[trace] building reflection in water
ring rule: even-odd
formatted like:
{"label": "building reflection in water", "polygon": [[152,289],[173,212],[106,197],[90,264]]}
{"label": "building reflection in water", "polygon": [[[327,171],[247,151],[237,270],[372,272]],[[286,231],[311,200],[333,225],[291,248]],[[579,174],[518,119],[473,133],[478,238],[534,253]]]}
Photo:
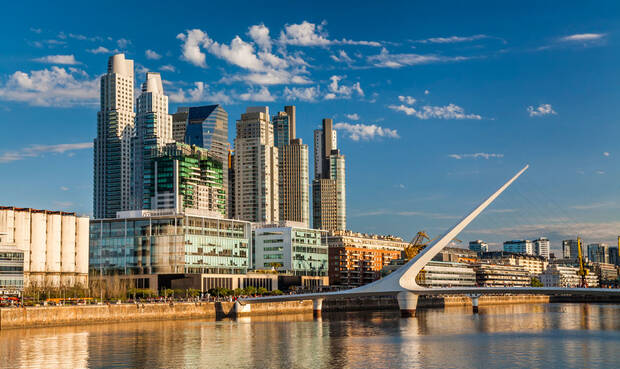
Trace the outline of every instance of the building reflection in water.
{"label": "building reflection in water", "polygon": [[208,321],[195,320],[131,323],[0,331],[0,367],[70,367],[74,368],[112,366],[137,367],[228,367],[284,368],[325,367],[353,368],[388,367],[506,367],[506,362],[523,367],[538,367],[550,362],[555,367],[613,367],[620,358],[620,307],[612,305],[557,304],[523,304],[516,305],[482,306],[479,314],[471,314],[471,307],[419,310],[416,318],[400,319],[398,312],[364,313],[324,313],[322,318],[313,318],[312,314],[246,317],[234,320]]}

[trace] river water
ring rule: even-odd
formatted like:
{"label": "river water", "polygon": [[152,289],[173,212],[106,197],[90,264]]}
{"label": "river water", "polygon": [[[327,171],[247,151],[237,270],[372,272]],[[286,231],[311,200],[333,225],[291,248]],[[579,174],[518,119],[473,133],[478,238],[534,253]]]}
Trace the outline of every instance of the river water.
{"label": "river water", "polygon": [[182,368],[495,368],[620,368],[620,306],[600,304],[524,304],[515,305],[481,307],[478,315],[471,314],[470,308],[450,308],[419,311],[417,317],[401,319],[397,312],[351,313],[324,313],[323,318],[313,319],[311,314],[245,318],[217,321],[190,320],[157,322],[134,322],[68,327],[9,330],[0,331],[0,368],[72,368],[95,367]]}

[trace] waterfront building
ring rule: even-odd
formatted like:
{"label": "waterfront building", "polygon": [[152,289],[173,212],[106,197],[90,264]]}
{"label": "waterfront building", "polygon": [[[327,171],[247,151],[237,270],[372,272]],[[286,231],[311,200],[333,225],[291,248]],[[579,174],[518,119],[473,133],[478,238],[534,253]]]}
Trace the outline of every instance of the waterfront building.
{"label": "waterfront building", "polygon": [[16,296],[21,295],[24,287],[24,251],[7,245],[3,245],[3,237],[8,237],[8,232],[3,234],[0,230],[0,295],[7,295]]}
{"label": "waterfront building", "polygon": [[277,223],[279,219],[279,195],[278,148],[274,146],[274,137],[273,126],[270,120],[268,107],[248,107],[236,124],[235,153],[234,157],[235,179],[235,218],[260,223]]}
{"label": "waterfront building", "polygon": [[489,252],[481,254],[481,260],[506,265],[520,266],[526,269],[532,277],[537,276],[544,272],[549,264],[548,259],[541,256],[522,254],[518,254],[500,251],[495,252]]}
{"label": "waterfront building", "polygon": [[541,237],[537,239],[536,238],[533,242],[534,252],[535,255],[540,256],[544,258],[549,259],[550,255],[550,241],[545,237]]}
{"label": "waterfront building", "polygon": [[97,115],[97,131],[94,143],[94,186],[93,209],[95,218],[113,217],[119,211],[131,209],[131,139],[133,134],[135,117],[134,106],[134,83],[133,60],[125,59],[124,54],[117,54],[109,57],[107,72],[100,80],[100,110]]}
{"label": "waterfront building", "polygon": [[534,255],[534,245],[532,241],[528,240],[513,240],[511,241],[505,241],[503,245],[503,251],[523,254]]}
{"label": "waterfront building", "polygon": [[295,111],[295,106],[285,106],[285,112],[280,112],[272,118],[274,130],[274,144],[278,149],[279,201],[279,221],[303,222],[307,228],[309,224],[309,175],[308,146],[302,143],[301,139],[295,137]]}
{"label": "waterfront building", "polygon": [[223,181],[224,171],[222,162],[207,150],[199,147],[175,142],[158,149],[153,149],[153,159],[149,162],[150,166],[145,169],[144,209],[174,209],[178,214],[187,208],[215,212],[224,217],[226,216],[226,192]]}
{"label": "waterfront building", "polygon": [[[576,267],[558,264],[550,264],[544,272],[540,276],[540,280],[544,287],[556,287],[573,288],[581,286],[581,277],[577,274],[580,268]],[[586,282],[588,287],[598,287],[598,277],[594,274],[589,274],[586,277]]]}
{"label": "waterfront building", "polygon": [[116,277],[131,282],[134,286],[153,289],[168,288],[193,288],[205,291],[212,287],[243,288],[249,285],[271,289],[277,288],[277,276],[265,274],[247,274],[252,264],[251,235],[251,226],[249,222],[237,220],[225,219],[209,212],[187,209],[180,213],[170,209],[119,212],[116,218],[92,220],[90,224],[90,274],[97,277]]}
{"label": "waterfront building", "polygon": [[[179,114],[187,110],[187,118],[185,140],[185,144],[194,145],[206,149],[223,164],[228,162],[230,146],[228,139],[228,114],[221,105],[210,105],[179,109],[177,118],[178,119],[177,128],[178,135],[180,135],[180,121],[183,114]],[[223,187],[225,190],[225,204],[228,205],[228,172],[224,170],[223,183]],[[230,215],[227,208],[227,215],[230,219]]]}
{"label": "waterfront building", "polygon": [[[315,163],[315,178],[313,181],[313,227],[317,229],[334,230],[346,230],[346,197],[345,158],[335,146],[333,124],[332,120],[327,118],[322,121],[323,127],[319,132],[315,131],[315,161],[319,156],[319,163]],[[320,137],[321,143],[319,147],[316,146],[316,139],[317,133]],[[318,167],[322,168],[317,172]],[[331,150],[324,149],[331,148]]]}
{"label": "waterfront building", "polygon": [[150,209],[144,202],[146,195],[145,179],[146,171],[153,167],[152,159],[164,145],[173,142],[172,116],[168,112],[168,97],[164,93],[160,73],[147,72],[145,81],[142,86],[142,91],[137,100],[137,112],[135,126],[135,134],[132,141],[132,209]]}
{"label": "waterfront building", "polygon": [[473,241],[469,241],[469,250],[471,250],[479,253],[483,252],[487,252],[489,251],[488,244],[485,242],[481,240],[477,240]]}
{"label": "waterfront building", "polygon": [[324,235],[329,251],[329,280],[331,285],[360,286],[372,282],[380,277],[381,270],[393,260],[399,259],[408,243],[400,237],[365,234],[348,231],[330,231]]}
{"label": "waterfront building", "polygon": [[480,263],[473,266],[476,273],[476,284],[480,287],[523,287],[531,285],[531,280],[530,273],[525,268],[520,266]]}
{"label": "waterfront building", "polygon": [[[88,287],[88,230],[89,218],[66,212],[9,207],[0,207],[0,253],[4,253],[4,257],[0,263],[10,266],[11,273],[0,275],[0,279],[14,282],[0,282],[9,284],[14,283],[18,286],[29,287]],[[20,267],[23,271],[22,277],[17,277],[17,272]]]}
{"label": "waterfront building", "polygon": [[612,281],[616,281],[618,278],[618,271],[615,265],[608,263],[604,263],[596,262],[592,264],[592,270],[597,276],[600,282],[607,281],[607,282]]}
{"label": "waterfront building", "polygon": [[432,288],[453,287],[474,287],[476,284],[476,273],[471,265],[461,263],[447,262],[429,261],[416,277],[416,282],[421,286]]}
{"label": "waterfront building", "polygon": [[433,261],[450,262],[459,262],[474,263],[478,261],[478,253],[472,250],[454,247],[445,247],[432,259]]}
{"label": "waterfront building", "polygon": [[328,276],[328,247],[323,236],[324,231],[306,228],[301,223],[298,227],[289,222],[284,222],[284,224],[277,225],[262,225],[254,230],[254,265],[256,269],[268,269],[273,268],[280,272],[298,275]]}
{"label": "waterfront building", "polygon": [[[609,246],[604,243],[591,243],[593,244],[588,244],[587,249],[587,260],[593,263],[609,263]],[[583,243],[582,246],[583,248]]]}
{"label": "waterfront building", "polygon": [[187,128],[187,120],[189,112],[189,107],[178,107],[176,113],[172,114],[172,119],[173,141],[181,143],[185,143],[185,140]]}

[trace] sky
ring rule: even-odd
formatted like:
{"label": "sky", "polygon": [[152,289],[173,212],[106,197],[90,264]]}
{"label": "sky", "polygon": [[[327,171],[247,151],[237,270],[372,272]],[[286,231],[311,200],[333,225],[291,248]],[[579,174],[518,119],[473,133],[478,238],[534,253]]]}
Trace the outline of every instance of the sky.
{"label": "sky", "polygon": [[92,142],[96,133],[96,116],[99,106],[99,77],[106,72],[108,56],[121,51],[135,62],[136,90],[144,80],[146,71],[161,71],[172,114],[178,107],[221,103],[229,115],[229,139],[234,140],[235,122],[248,106],[268,105],[273,115],[291,103],[297,106],[297,134],[312,149],[312,131],[320,126],[321,118],[333,118],[338,132],[338,144],[347,161],[347,226],[354,231],[397,235],[409,240],[421,229],[435,237],[444,232],[527,163],[531,168],[459,236],[464,247],[469,240],[482,239],[498,250],[504,240],[549,237],[556,254],[563,240],[579,235],[587,242],[607,242],[615,246],[620,232],[620,210],[618,156],[620,97],[620,2],[614,1],[504,2],[463,1],[321,2],[188,2],[182,5],[153,1],[148,4],[123,1],[98,2],[96,7],[81,1],[58,6],[47,2],[35,2],[27,7],[15,2],[5,4],[0,29],[4,35],[0,64],[0,205],[71,211],[92,215]]}

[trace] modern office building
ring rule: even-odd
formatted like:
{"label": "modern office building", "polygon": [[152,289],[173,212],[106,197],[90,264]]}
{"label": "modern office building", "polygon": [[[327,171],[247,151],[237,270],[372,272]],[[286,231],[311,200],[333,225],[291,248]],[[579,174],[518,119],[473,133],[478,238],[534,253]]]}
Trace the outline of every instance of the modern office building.
{"label": "modern office building", "polygon": [[502,251],[481,253],[481,260],[491,263],[498,264],[520,266],[526,269],[532,277],[537,276],[544,272],[549,264],[548,259],[542,256],[512,253]]}
{"label": "modern office building", "polygon": [[254,230],[254,265],[256,269],[267,269],[274,268],[280,272],[296,275],[327,276],[328,272],[328,247],[322,235],[323,231],[296,226],[287,221],[283,224],[262,226]]}
{"label": "modern office building", "polygon": [[[550,264],[544,272],[540,276],[540,280],[544,287],[556,287],[573,288],[581,286],[581,278],[577,273],[580,268],[557,264]],[[598,287],[599,281],[596,274],[588,274],[586,277],[586,281],[587,287]]]}
{"label": "modern office building", "polygon": [[540,256],[547,259],[550,257],[550,242],[548,238],[544,237],[540,237],[540,238],[534,240],[533,242],[534,254],[538,256]]}
{"label": "modern office building", "polygon": [[480,287],[525,287],[531,285],[531,277],[529,272],[523,267],[519,266],[480,263],[473,266],[476,273],[476,284]]}
{"label": "modern office building", "polygon": [[119,211],[131,209],[131,139],[133,134],[135,117],[134,106],[134,83],[133,60],[125,59],[124,54],[117,54],[110,57],[108,61],[107,73],[101,77],[100,92],[100,110],[97,116],[97,131],[94,143],[94,190],[93,209],[95,218],[102,218],[113,217]]}
{"label": "modern office building", "polygon": [[416,277],[416,282],[421,286],[432,288],[457,287],[474,287],[476,284],[476,273],[471,265],[462,263],[449,262],[429,261]]}
{"label": "modern office building", "polygon": [[349,231],[329,231],[324,237],[329,248],[329,277],[330,285],[359,286],[369,283],[380,278],[381,270],[393,260],[400,258],[405,247],[409,244],[400,237],[362,234]]}
{"label": "modern office building", "polygon": [[272,289],[277,288],[277,276],[262,274],[246,274],[252,265],[251,234],[250,222],[213,217],[211,213],[187,209],[182,214],[170,209],[120,212],[117,218],[92,220],[90,224],[90,271],[92,276],[117,276],[124,280],[131,280],[135,285],[153,289],[165,288],[194,288],[205,291],[212,287],[241,288],[250,285]]}
{"label": "modern office building", "polygon": [[604,243],[591,243],[593,244],[588,244],[587,249],[587,261],[594,263],[609,263],[609,246]]}
{"label": "modern office building", "polygon": [[[0,263],[9,264],[11,273],[0,275],[0,279],[10,280],[17,285],[21,284],[25,287],[49,287],[56,288],[61,287],[88,286],[88,230],[89,218],[78,216],[72,213],[25,208],[5,207],[0,208],[0,253],[4,253],[4,257]],[[17,277],[16,268],[23,268],[23,277]]]}
{"label": "modern office building", "polygon": [[[315,161],[318,156],[320,164],[315,162],[315,178],[313,182],[313,227],[317,229],[334,230],[346,230],[346,200],[345,157],[340,154],[339,150],[334,148],[335,143],[333,140],[334,133],[332,119],[323,119],[323,129],[318,132],[315,130],[315,145],[317,140],[317,135],[321,136],[321,143],[319,147],[315,146]],[[328,147],[333,149],[329,150],[323,149]]]}
{"label": "modern office building", "polygon": [[178,213],[182,213],[185,208],[209,211],[217,213],[222,217],[226,217],[226,190],[223,183],[224,169],[221,161],[207,150],[199,147],[175,142],[153,150],[149,164],[145,171],[144,209],[173,209]]}
{"label": "modern office building", "polygon": [[235,153],[234,158],[235,180],[235,209],[234,214],[235,218],[255,222],[272,224],[279,222],[279,193],[278,148],[274,146],[274,131],[269,115],[269,108],[265,107],[248,107],[246,111],[236,123]]}
{"label": "modern office building", "polygon": [[[187,108],[187,119],[185,139],[185,144],[194,145],[206,149],[223,163],[227,163],[229,155],[230,145],[228,138],[228,114],[221,105],[211,105],[207,106],[192,107],[179,109],[176,116],[177,122],[177,138],[180,134],[180,121],[183,113]],[[224,189],[226,189],[226,205],[228,202],[228,172],[225,170],[223,179]]]}
{"label": "modern office building", "polygon": [[0,232],[0,295],[18,296],[22,293],[24,286],[24,251],[8,245],[3,245],[3,238],[9,234]]}
{"label": "modern office building", "polygon": [[523,254],[534,255],[534,245],[532,241],[528,240],[513,240],[511,241],[505,241],[503,244],[503,251]]}
{"label": "modern office building", "polygon": [[145,203],[146,192],[145,183],[145,171],[152,168],[153,155],[157,155],[158,151],[165,145],[173,142],[172,116],[168,112],[168,97],[164,93],[160,73],[147,72],[145,81],[142,86],[142,91],[137,100],[137,112],[135,126],[135,135],[132,140],[132,209],[138,210],[143,209],[149,209]]}
{"label": "modern office building", "polygon": [[469,250],[475,251],[479,253],[483,252],[487,252],[489,251],[488,244],[485,242],[481,240],[477,240],[473,241],[469,241]]}
{"label": "modern office building", "polygon": [[592,268],[592,272],[597,276],[600,282],[607,282],[614,281],[614,282],[618,280],[618,270],[615,265],[608,263],[603,263],[597,262],[591,264]]}
{"label": "modern office building", "polygon": [[173,141],[181,143],[185,143],[185,140],[187,128],[187,123],[189,111],[189,107],[178,107],[176,113],[172,114],[172,119]]}
{"label": "modern office building", "polygon": [[[563,258],[565,259],[569,259],[575,261],[578,259],[578,241],[576,240],[563,240],[562,242]],[[583,256],[586,257],[586,250],[584,245],[582,242],[582,248]]]}

